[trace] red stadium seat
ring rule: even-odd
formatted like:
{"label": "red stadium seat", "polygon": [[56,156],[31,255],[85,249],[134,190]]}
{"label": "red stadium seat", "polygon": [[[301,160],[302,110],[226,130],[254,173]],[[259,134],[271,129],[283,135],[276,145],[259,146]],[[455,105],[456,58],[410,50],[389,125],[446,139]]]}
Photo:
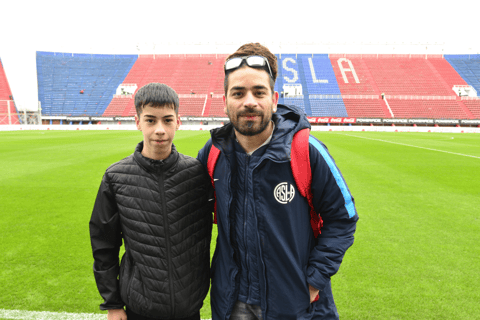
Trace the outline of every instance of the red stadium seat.
{"label": "red stadium seat", "polygon": [[[210,98],[210,94],[223,94],[223,66],[226,56],[224,55],[182,55],[140,55],[133,67],[123,82],[128,83],[137,84],[138,88],[152,82],[158,82],[166,84],[173,88],[180,95],[192,95],[192,98],[181,98],[179,113],[183,116],[208,116],[208,114],[203,114],[205,103],[205,97]],[[116,115],[127,116],[131,116],[135,114],[134,102],[131,98],[128,103],[122,102],[120,107],[115,97],[106,110],[103,116],[111,116]]]}
{"label": "red stadium seat", "polygon": [[[3,65],[0,58],[0,125],[5,124],[19,124],[20,122],[14,102],[12,99],[12,93],[4,70]],[[4,100],[12,100],[8,102]],[[10,105],[10,108],[7,106]],[[10,115],[10,120],[9,117],[9,113]]]}

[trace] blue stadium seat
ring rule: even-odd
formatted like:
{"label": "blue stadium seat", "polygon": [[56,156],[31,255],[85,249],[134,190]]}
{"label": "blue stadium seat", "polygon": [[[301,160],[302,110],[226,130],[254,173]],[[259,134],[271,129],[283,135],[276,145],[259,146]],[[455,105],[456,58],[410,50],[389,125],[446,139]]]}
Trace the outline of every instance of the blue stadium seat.
{"label": "blue stadium seat", "polygon": [[[279,70],[275,90],[282,93],[284,84],[290,84],[294,85],[301,84],[304,98],[301,104],[298,99],[280,98],[279,103],[292,104],[299,106],[310,116],[347,116],[347,112],[343,101],[339,96],[341,93],[329,58],[327,54],[282,54],[277,56],[279,66]],[[329,98],[325,97],[318,101],[311,98],[311,95],[334,95],[336,98]],[[326,99],[335,99],[330,101]]]}
{"label": "blue stadium seat", "polygon": [[[42,113],[46,115],[59,115],[63,114],[82,115],[97,115],[102,114],[109,104],[118,87],[123,81],[138,57],[137,55],[76,54],[65,53],[37,52],[38,93],[42,108]],[[85,90],[82,95],[79,90]]]}
{"label": "blue stadium seat", "polygon": [[480,55],[444,55],[445,58],[465,81],[468,85],[472,86],[480,95]]}

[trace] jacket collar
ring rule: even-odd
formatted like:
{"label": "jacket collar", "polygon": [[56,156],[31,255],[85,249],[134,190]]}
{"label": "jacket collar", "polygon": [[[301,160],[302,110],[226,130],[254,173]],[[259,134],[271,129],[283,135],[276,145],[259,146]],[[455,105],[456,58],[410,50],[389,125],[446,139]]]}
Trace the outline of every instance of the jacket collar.
{"label": "jacket collar", "polygon": [[134,158],[141,167],[148,172],[152,172],[154,173],[163,171],[164,172],[172,168],[176,164],[178,160],[179,154],[174,144],[172,144],[172,151],[170,155],[165,159],[161,160],[156,160],[145,157],[141,153],[143,149],[144,143],[142,140],[136,147],[134,154]]}
{"label": "jacket collar", "polygon": [[[272,119],[275,123],[275,127],[272,138],[265,154],[265,155],[270,157],[279,161],[285,161],[290,159],[290,154],[291,144],[294,134],[300,130],[306,128],[311,128],[310,124],[304,111],[295,106],[289,106],[278,104],[276,113],[272,114]],[[221,127],[217,128],[211,130],[212,143],[223,152],[228,155],[233,152],[233,142],[235,139],[233,124],[229,123]]]}

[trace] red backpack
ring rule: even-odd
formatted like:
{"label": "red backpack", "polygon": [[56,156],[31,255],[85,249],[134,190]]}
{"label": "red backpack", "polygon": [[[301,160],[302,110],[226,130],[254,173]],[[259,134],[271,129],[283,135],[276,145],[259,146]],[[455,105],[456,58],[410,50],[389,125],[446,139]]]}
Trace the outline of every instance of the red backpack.
{"label": "red backpack", "polygon": [[[323,226],[323,222],[320,216],[315,211],[313,205],[313,196],[311,190],[311,184],[312,180],[309,153],[309,136],[310,130],[307,128],[299,131],[293,137],[291,149],[291,160],[290,162],[295,182],[300,193],[303,197],[307,198],[309,204],[311,220],[310,221],[314,233],[315,239],[321,232],[321,227]],[[209,154],[207,164],[208,172],[211,178],[211,182],[214,187],[214,172],[216,164],[221,151],[212,144]],[[217,224],[217,209],[216,194],[215,194],[214,217],[214,223]]]}

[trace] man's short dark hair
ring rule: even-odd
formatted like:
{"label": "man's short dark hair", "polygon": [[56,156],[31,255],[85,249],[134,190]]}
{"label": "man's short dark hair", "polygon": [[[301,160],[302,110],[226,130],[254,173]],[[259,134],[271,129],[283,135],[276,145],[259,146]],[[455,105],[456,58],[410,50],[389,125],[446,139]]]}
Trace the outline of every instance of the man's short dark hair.
{"label": "man's short dark hair", "polygon": [[177,94],[172,88],[165,84],[159,83],[150,83],[140,88],[135,95],[134,105],[135,103],[136,112],[138,116],[142,113],[144,107],[149,104],[153,107],[158,107],[169,106],[173,108],[178,117],[179,103],[179,99]]}
{"label": "man's short dark hair", "polygon": [[[257,55],[265,57],[269,62],[273,77],[273,80],[269,75],[270,79],[270,83],[272,94],[273,94],[278,69],[277,64],[277,59],[275,55],[271,53],[269,49],[259,43],[249,43],[243,45],[235,52],[229,56],[228,56],[226,60],[237,57],[249,56],[253,55]],[[224,87],[225,95],[227,95],[228,85],[228,78],[229,72],[225,72]],[[269,74],[268,68],[269,67],[265,67],[265,71]]]}

